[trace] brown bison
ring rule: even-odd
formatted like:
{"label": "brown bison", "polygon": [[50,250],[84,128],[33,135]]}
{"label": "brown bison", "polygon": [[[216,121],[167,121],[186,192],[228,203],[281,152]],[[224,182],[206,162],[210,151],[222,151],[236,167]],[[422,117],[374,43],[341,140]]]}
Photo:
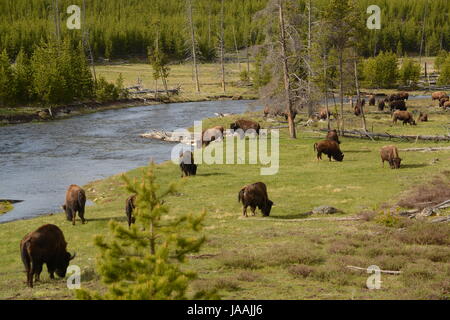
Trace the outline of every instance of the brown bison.
{"label": "brown bison", "polygon": [[378,103],[378,110],[380,111],[384,111],[385,105],[385,100],[380,100]]}
{"label": "brown bison", "polygon": [[242,202],[243,206],[243,215],[247,218],[247,207],[250,207],[253,215],[255,215],[255,211],[258,206],[264,216],[269,216],[273,203],[268,197],[266,185],[262,182],[258,182],[246,186],[241,189],[238,194],[238,202]]}
{"label": "brown bison", "polygon": [[354,107],[354,114],[357,116],[361,115],[362,111],[363,106],[364,108],[365,103],[365,99],[360,100],[358,99],[355,106]]}
{"label": "brown bison", "polygon": [[213,141],[218,140],[216,139],[221,139],[223,138],[224,128],[223,126],[215,126],[215,127],[207,129],[202,132],[202,146],[207,146]]}
{"label": "brown bison", "polygon": [[432,98],[433,102],[435,100],[440,100],[442,98],[447,97],[447,96],[446,92],[442,91],[436,91],[438,92],[433,92],[432,94]]}
{"label": "brown bison", "polygon": [[406,104],[404,100],[395,100],[390,102],[389,105],[391,111],[397,110],[406,111],[407,109]]}
{"label": "brown bison", "polygon": [[408,123],[411,125],[416,125],[416,123],[413,118],[413,115],[410,113],[411,112],[398,110],[393,113],[393,123],[397,123],[397,120],[402,120],[404,125]]}
{"label": "brown bison", "polygon": [[338,143],[339,145],[340,143],[337,132],[334,128],[333,130],[329,130],[327,135],[326,138],[328,140],[334,141]]}
{"label": "brown bison", "polygon": [[356,106],[355,104],[354,111],[355,116],[357,116],[361,115],[361,107],[357,104]]}
{"label": "brown bison", "polygon": [[[288,113],[284,111],[276,110],[270,108],[266,106],[264,109],[263,114],[264,112],[264,116],[266,119],[268,115],[275,116],[283,116],[287,121],[288,119]],[[293,119],[295,119],[297,114],[297,111],[293,111]]]}
{"label": "brown bison", "polygon": [[132,195],[126,199],[126,203],[125,210],[129,227],[131,227],[132,226],[130,225],[135,223],[135,218],[133,215],[133,211],[135,208],[136,195]]}
{"label": "brown bison", "polygon": [[335,141],[328,140],[324,140],[314,144],[314,150],[317,151],[317,159],[318,161],[322,159],[322,153],[326,154],[328,156],[329,160],[330,162],[331,160],[332,156],[334,160],[339,161],[343,161],[344,155],[341,151],[339,147],[339,144]]}
{"label": "brown bison", "polygon": [[319,112],[319,119],[324,120],[326,120],[329,116],[330,118],[332,114],[329,110],[328,113],[326,109],[321,109]]}
{"label": "brown bison", "polygon": [[85,191],[80,187],[73,184],[69,186],[69,187],[66,193],[66,197],[65,204],[61,207],[64,209],[68,221],[72,221],[72,224],[75,225],[76,215],[77,211],[83,225],[86,221],[84,217],[86,198]]}
{"label": "brown bison", "polygon": [[408,100],[409,96],[410,95],[406,92],[398,92],[400,93],[396,93],[392,94],[387,98],[389,102],[403,100]]}
{"label": "brown bison", "polygon": [[243,130],[245,132],[248,130],[253,129],[259,136],[260,126],[257,122],[249,120],[240,119],[234,122],[235,123],[230,124],[230,129],[234,130],[235,131],[239,129]]}
{"label": "brown bison", "polygon": [[418,118],[418,121],[423,122],[427,122],[428,120],[428,116],[427,114],[423,114],[421,111]]}
{"label": "brown bison", "polygon": [[450,101],[446,101],[443,106],[444,110],[445,109],[449,108],[450,110]]}
{"label": "brown bison", "polygon": [[446,97],[441,97],[443,98],[439,99],[439,107],[442,107],[440,108],[444,107],[445,103],[449,101],[450,99],[447,95]]}
{"label": "brown bison", "polygon": [[195,176],[197,171],[197,164],[194,163],[194,154],[190,151],[183,151],[185,152],[180,152],[180,162],[181,176],[182,178],[186,176]]}
{"label": "brown bison", "polygon": [[64,278],[70,262],[75,256],[66,251],[67,244],[64,237],[63,233],[60,228],[52,224],[46,224],[37,229],[37,230],[26,235],[20,243],[20,248],[21,258],[26,270],[27,278],[27,285],[32,288],[33,286],[33,277],[35,277],[35,281],[39,281],[40,275],[42,271],[43,265],[45,263],[51,279],[54,279],[54,275],[55,271],[59,277]]}
{"label": "brown bison", "polygon": [[388,145],[390,146],[385,146],[381,148],[380,153],[383,167],[384,169],[384,161],[388,161],[389,164],[391,169],[396,169],[400,168],[401,158],[399,158],[398,151],[396,147],[392,145]]}
{"label": "brown bison", "polygon": [[375,106],[376,102],[376,100],[375,95],[370,95],[369,98],[369,106]]}

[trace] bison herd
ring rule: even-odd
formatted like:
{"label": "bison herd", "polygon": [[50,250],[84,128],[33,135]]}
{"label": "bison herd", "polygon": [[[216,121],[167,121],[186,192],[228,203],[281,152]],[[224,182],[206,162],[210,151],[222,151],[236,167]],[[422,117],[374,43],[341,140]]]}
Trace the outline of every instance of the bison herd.
{"label": "bison herd", "polygon": [[[27,285],[33,288],[33,280],[38,281],[45,263],[52,280],[55,272],[59,277],[65,277],[69,263],[75,256],[66,251],[67,244],[62,231],[55,225],[47,224],[26,235],[20,243],[20,253],[27,277]],[[238,202],[242,203],[243,209],[243,216],[247,217],[247,208],[250,207],[254,216],[257,207],[264,216],[269,216],[274,203],[268,198],[267,187],[263,182],[257,182],[243,187],[238,193]],[[86,195],[84,190],[76,185],[70,185],[66,193],[65,203],[62,207],[66,215],[66,219],[75,225],[77,212],[82,224],[86,222],[84,215],[85,211]],[[416,123],[411,113],[406,110],[405,102],[408,98],[408,94],[400,92],[378,101],[378,109],[382,111],[387,103],[391,109],[394,124],[399,120],[406,124],[415,125]],[[343,161],[344,155],[340,148],[341,143],[336,130],[329,130],[325,140],[314,143],[313,147],[317,155],[317,161],[321,160],[324,153],[329,158],[339,162]],[[391,169],[399,169],[402,160],[399,156],[398,149],[392,145],[381,147],[380,154],[383,168],[386,160],[389,164]],[[197,168],[192,151],[185,151],[180,153],[180,161],[181,177],[196,176]],[[201,143],[202,147],[206,147],[213,141],[223,138],[225,129],[221,126],[216,126],[202,131]],[[259,135],[261,127],[258,122],[240,119],[230,124],[230,129],[235,131],[240,129],[244,132],[251,130]],[[130,195],[125,202],[125,211],[129,228],[136,221],[133,212],[136,207],[136,195]],[[432,100],[438,100],[441,107],[450,108],[449,96],[444,92],[436,92],[432,94]],[[358,116],[365,103],[364,99],[357,102],[354,111]],[[321,109],[319,118],[324,119],[330,117],[331,113]],[[420,113],[418,121],[428,121],[428,115]],[[369,96],[369,105],[376,105],[376,96]],[[270,112],[267,107],[264,111],[265,118]],[[274,115],[288,116],[284,112],[279,112]]]}

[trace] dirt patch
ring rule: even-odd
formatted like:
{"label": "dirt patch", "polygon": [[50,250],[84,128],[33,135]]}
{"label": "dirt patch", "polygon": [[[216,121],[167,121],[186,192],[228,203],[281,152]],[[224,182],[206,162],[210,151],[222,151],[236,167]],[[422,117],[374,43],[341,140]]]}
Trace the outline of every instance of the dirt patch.
{"label": "dirt patch", "polygon": [[443,171],[440,175],[435,177],[431,181],[417,186],[412,189],[407,191],[403,193],[400,199],[397,204],[402,207],[407,208],[414,208],[421,209],[432,206],[436,205],[446,200],[450,199],[450,171]]}

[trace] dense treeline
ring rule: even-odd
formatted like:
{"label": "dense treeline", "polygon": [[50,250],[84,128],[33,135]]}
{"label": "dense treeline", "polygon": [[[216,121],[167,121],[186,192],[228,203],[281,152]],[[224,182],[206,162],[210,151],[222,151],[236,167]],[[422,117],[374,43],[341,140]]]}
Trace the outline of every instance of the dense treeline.
{"label": "dense treeline", "polygon": [[116,84],[106,82],[102,77],[95,83],[81,44],[73,48],[67,41],[60,44],[47,45],[43,44],[36,47],[32,55],[28,56],[24,50],[20,50],[13,64],[6,50],[0,53],[0,106],[16,106],[32,104],[39,104],[45,106],[50,106],[69,103],[76,101],[83,101],[95,99],[99,101],[113,101],[119,98],[126,98],[127,93],[123,86],[123,79],[119,77]]}
{"label": "dense treeline", "polygon": [[[136,55],[145,57],[148,46],[152,47],[158,33],[162,50],[171,60],[182,60],[189,56],[186,44],[187,35],[186,8],[186,0],[129,0],[125,2],[121,0],[86,0],[86,25],[90,31],[90,40],[95,57],[113,58],[122,58]],[[382,30],[366,30],[358,35],[359,53],[365,56],[372,56],[381,51],[392,51],[398,53],[419,53],[422,44],[422,54],[427,55],[436,55],[440,49],[450,50],[450,24],[448,14],[450,10],[450,2],[446,0],[356,0],[362,25],[367,17],[366,8],[372,4],[378,4],[382,10]],[[10,57],[14,58],[22,47],[29,55],[34,50],[32,45],[55,38],[55,30],[53,0],[1,0],[0,5],[0,49],[6,49]],[[254,14],[265,7],[267,0],[225,0],[225,50],[234,52],[236,46],[240,48],[261,43],[264,39],[264,25],[253,18]],[[202,60],[213,60],[217,55],[221,0],[194,0],[194,19],[199,53]],[[68,39],[74,44],[81,39],[81,31],[67,30],[65,23],[68,17],[66,10],[69,5],[76,4],[82,6],[83,0],[59,0],[59,7],[63,38]],[[329,0],[313,0],[314,11],[313,18],[320,17]],[[298,0],[303,9],[305,0]]]}

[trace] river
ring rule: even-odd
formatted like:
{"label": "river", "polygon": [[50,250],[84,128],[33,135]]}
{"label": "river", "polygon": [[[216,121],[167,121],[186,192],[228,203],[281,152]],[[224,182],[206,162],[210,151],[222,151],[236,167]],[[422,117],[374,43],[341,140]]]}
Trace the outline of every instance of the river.
{"label": "river", "polygon": [[157,163],[169,160],[172,144],[139,137],[139,134],[155,129],[171,130],[193,126],[195,121],[214,116],[215,113],[242,113],[249,110],[258,110],[262,107],[251,107],[249,101],[210,101],[204,102],[169,104],[137,107],[99,112],[91,114],[78,116],[67,119],[40,123],[31,123],[0,127],[0,199],[24,200],[16,205],[11,212],[0,216],[0,223],[29,218],[61,211],[60,207],[64,201],[66,189],[71,184],[83,185],[90,182],[146,165],[152,159]]}

